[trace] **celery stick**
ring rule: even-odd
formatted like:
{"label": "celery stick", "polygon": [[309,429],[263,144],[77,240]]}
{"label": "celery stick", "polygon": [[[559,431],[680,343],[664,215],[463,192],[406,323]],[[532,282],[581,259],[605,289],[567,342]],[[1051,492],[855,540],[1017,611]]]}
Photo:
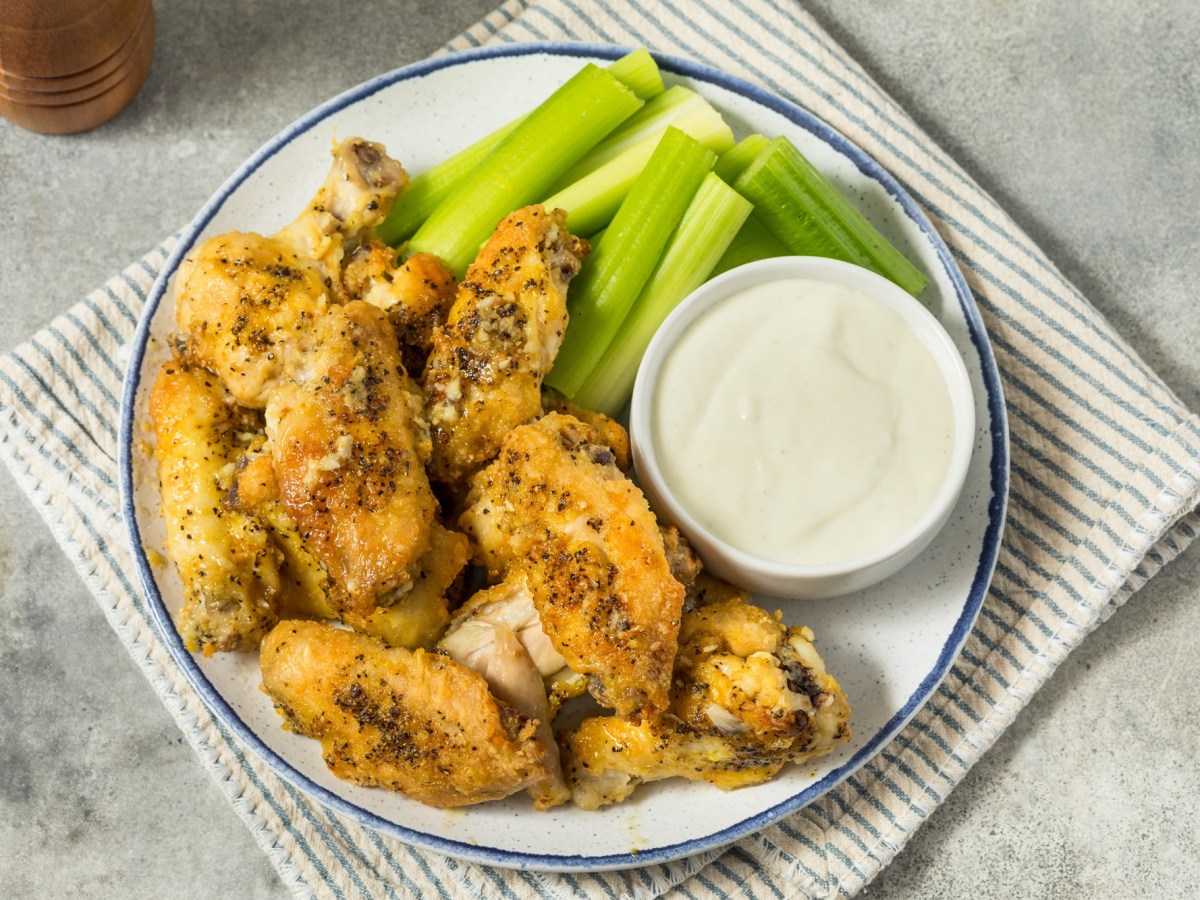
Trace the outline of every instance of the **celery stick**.
{"label": "celery stick", "polygon": [[679,86],[673,86],[651,100],[627,119],[562,176],[555,188],[560,188],[574,182],[608,162],[640,141],[664,130],[676,116],[679,108],[695,94],[687,89]]}
{"label": "celery stick", "polygon": [[607,66],[608,71],[621,81],[643,100],[649,100],[665,91],[660,70],[653,58],[645,48],[638,48]]}
{"label": "celery stick", "polygon": [[[575,234],[590,235],[607,224],[612,218],[661,139],[666,129],[665,124],[660,131],[654,132],[579,180],[558,191],[544,202],[547,208],[561,207],[569,212],[568,226]],[[732,142],[732,133],[718,112],[706,103],[700,104],[682,104],[682,115],[669,125],[689,135],[718,154]]]}
{"label": "celery stick", "polygon": [[394,247],[413,235],[434,210],[445,200],[458,184],[476,168],[490,152],[524,120],[522,116],[411,179],[408,187],[400,196],[384,221],[376,228],[375,236]]}
{"label": "celery stick", "polygon": [[[752,211],[712,269],[710,278],[746,263],[768,258],[787,255],[789,251],[762,223]],[[721,155],[714,166],[713,172],[731,186],[740,175],[769,144],[768,139],[758,134],[752,134],[734,147]]]}
{"label": "celery stick", "polygon": [[573,400],[582,406],[616,416],[629,399],[641,359],[655,332],[675,306],[704,282],[751,212],[752,204],[726,184],[714,171],[706,176],[669,242],[658,264],[608,348]]}
{"label": "celery stick", "polygon": [[735,188],[754,203],[757,216],[793,254],[834,257],[868,268],[888,278],[913,295],[924,289],[928,279],[893,246],[786,139],[781,137],[772,141],[735,182]]}
{"label": "celery stick", "polygon": [[431,214],[408,242],[409,253],[429,252],[439,257],[460,277],[498,223],[507,213],[543,198],[559,176],[622,121],[643,105],[636,95],[609,72],[589,64],[525,118]]}
{"label": "celery stick", "polygon": [[763,259],[789,255],[789,250],[762,222],[755,214],[751,213],[714,267],[711,273],[713,277],[741,265]]}
{"label": "celery stick", "polygon": [[[387,243],[396,246],[411,237],[429,216],[453,191],[456,186],[479,165],[488,154],[525,119],[523,115],[464,149],[412,178],[407,189],[398,199],[384,222],[377,227],[375,236]],[[607,70],[644,100],[648,100],[664,92],[661,74],[654,60],[644,48],[625,55],[608,66]]]}
{"label": "celery stick", "polygon": [[562,190],[618,158],[633,147],[652,137],[661,135],[668,126],[673,126],[700,139],[701,135],[709,136],[706,144],[718,154],[726,151],[734,145],[733,133],[720,114],[706,99],[690,89],[675,85],[648,102],[645,106],[624,122],[574,166],[555,184],[555,191]]}
{"label": "celery stick", "polygon": [[547,198],[543,203],[547,209],[562,208],[568,212],[567,226],[574,234],[589,236],[605,226],[612,218],[650,158],[660,139],[652,138],[632,148],[600,169]]}
{"label": "celery stick", "polygon": [[732,184],[758,155],[768,146],[769,140],[761,134],[751,134],[731,148],[721,152],[713,168],[714,173],[728,184]]}
{"label": "celery stick", "polygon": [[669,238],[715,160],[715,154],[679,130],[669,128],[571,287],[570,310],[571,322],[553,368],[548,372],[547,383],[572,398],[608,347],[629,310],[654,269]]}

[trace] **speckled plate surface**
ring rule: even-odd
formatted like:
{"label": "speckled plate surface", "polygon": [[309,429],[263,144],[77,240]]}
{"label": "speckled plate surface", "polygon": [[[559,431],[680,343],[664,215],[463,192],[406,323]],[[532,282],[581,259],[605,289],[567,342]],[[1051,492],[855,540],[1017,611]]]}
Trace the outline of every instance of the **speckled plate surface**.
{"label": "speckled plate surface", "polygon": [[608,62],[623,53],[617,48],[570,44],[544,44],[482,49],[431,60],[376,78],[317,108],[276,136],[241,167],[196,216],[153,289],[131,351],[121,422],[121,485],[129,535],[142,583],[171,651],[214,714],[281,776],[315,799],[371,827],[430,850],[493,865],[560,870],[599,870],[662,862],[729,843],[813,801],[869,760],[918,710],[944,676],[978,613],[996,561],[1007,493],[1007,432],[997,371],[978,311],[947,249],[909,195],[873,161],[810,113],[742,81],[683,60],[660,58],[667,81],[697,88],[723,111],[739,137],[752,131],[788,137],[931,277],[923,298],[950,333],[968,366],[976,398],[977,440],[967,483],[948,526],[915,562],[879,586],[857,594],[824,601],[765,602],[782,609],[785,622],[812,626],[820,652],[852,700],[854,738],[835,754],[813,765],[792,766],[770,783],[725,794],[706,784],[675,781],[642,787],[627,803],[594,813],[567,806],[538,814],[524,796],[457,811],[434,810],[382,790],[357,787],[334,778],[322,762],[318,743],[284,731],[260,683],[254,655],[193,656],[184,649],[171,622],[182,598],[178,578],[162,556],[163,533],[145,401],[153,375],[168,353],[168,337],[174,329],[173,278],[180,261],[200,240],[233,229],[272,233],[295,216],[325,176],[332,139],[357,135],[381,142],[413,172],[420,171],[535,105],[586,61]]}

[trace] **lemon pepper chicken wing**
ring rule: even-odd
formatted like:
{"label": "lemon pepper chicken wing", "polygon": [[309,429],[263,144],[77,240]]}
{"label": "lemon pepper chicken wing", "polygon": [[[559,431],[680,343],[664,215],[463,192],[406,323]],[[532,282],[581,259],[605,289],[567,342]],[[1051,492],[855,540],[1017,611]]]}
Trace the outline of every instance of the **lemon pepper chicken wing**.
{"label": "lemon pepper chicken wing", "polygon": [[176,297],[176,320],[189,356],[218,375],[242,405],[264,409],[269,392],[288,375],[289,362],[311,348],[310,325],[336,301],[342,254],[386,214],[406,180],[403,169],[377,145],[352,138],[336,147],[328,181],[297,220],[272,237],[249,232],[230,232],[205,240],[180,264]]}
{"label": "lemon pepper chicken wing", "polygon": [[400,163],[388,156],[383,145],[358,138],[350,138],[334,145],[333,160],[323,184],[298,217],[274,236],[305,257],[314,261],[331,283],[341,281],[343,262],[387,216],[397,197],[408,185],[408,176]]}
{"label": "lemon pepper chicken wing", "polygon": [[540,388],[561,344],[567,323],[566,290],[590,249],[587,242],[567,232],[565,212],[533,205],[512,213],[499,224],[460,283],[446,325],[434,331],[432,349],[422,379],[433,440],[432,477],[446,483],[456,483],[493,457],[505,435],[513,428],[535,419],[541,412]]}
{"label": "lemon pepper chicken wing", "polygon": [[263,686],[294,731],[321,741],[325,762],[336,776],[362,785],[384,787],[436,807],[452,807],[499,799],[525,789],[539,797],[543,785],[553,776],[547,765],[548,748],[538,735],[537,723],[493,697],[483,676],[443,655],[420,650],[386,647],[377,639],[323,623],[285,620],[275,627],[261,645],[260,658]]}
{"label": "lemon pepper chicken wing", "polygon": [[281,501],[315,555],[341,590],[346,608],[366,616],[388,594],[411,584],[411,566],[429,549],[437,505],[423,467],[424,449],[418,417],[420,402],[400,363],[395,337],[383,313],[371,305],[358,301],[332,308],[312,324],[315,348],[293,364],[291,378],[271,391],[266,412],[266,429]]}
{"label": "lemon pepper chicken wing", "polygon": [[238,408],[213,374],[174,359],[162,367],[150,391],[149,406],[156,439],[155,453],[166,532],[165,548],[183,581],[183,604],[178,620],[181,637],[190,651],[252,650],[275,621],[279,578],[276,553],[267,530],[253,517],[225,506],[229,473],[242,450],[245,436],[259,425],[244,410]]}
{"label": "lemon pepper chicken wing", "polygon": [[269,452],[246,453],[238,462],[238,471],[229,496],[234,507],[258,517],[270,530],[272,539],[281,553],[279,606],[281,618],[339,619],[356,630],[381,637],[389,646],[417,647],[430,645],[441,635],[450,621],[449,595],[471,557],[467,537],[444,527],[437,519],[432,523],[429,549],[408,567],[410,581],[368,612],[347,605],[342,590],[323,567],[280,500],[279,489]]}
{"label": "lemon pepper chicken wing", "polygon": [[264,409],[270,391],[285,378],[289,359],[302,353],[308,342],[308,330],[313,320],[327,312],[330,296],[317,267],[280,242],[253,233],[233,232],[206,240],[180,265],[175,317],[189,357],[216,373],[241,405]]}
{"label": "lemon pepper chicken wing", "polygon": [[573,671],[589,676],[591,693],[600,703],[626,716],[666,707],[685,587],[672,576],[659,527],[641,491],[616,467],[612,450],[601,442],[598,431],[574,418],[553,412],[530,424],[515,429],[506,437],[495,460],[473,477],[459,525],[476,541],[477,560],[495,580],[516,571],[525,575],[545,633]]}
{"label": "lemon pepper chicken wing", "polygon": [[445,323],[455,298],[456,281],[453,273],[434,254],[417,253],[400,263],[395,250],[377,240],[370,240],[358,247],[345,264],[342,275],[343,292],[346,297],[361,299],[384,310],[395,329],[406,371],[417,378],[422,374],[431,349],[434,331]]}
{"label": "lemon pepper chicken wing", "polygon": [[788,628],[763,610],[735,597],[696,608],[683,617],[669,711],[636,722],[610,717],[587,718],[565,740],[563,749],[575,804],[589,810],[626,799],[640,783],[675,777],[704,780],[726,789],[766,782],[786,764],[823,756],[850,737],[848,700],[814,648],[812,631],[802,627]]}

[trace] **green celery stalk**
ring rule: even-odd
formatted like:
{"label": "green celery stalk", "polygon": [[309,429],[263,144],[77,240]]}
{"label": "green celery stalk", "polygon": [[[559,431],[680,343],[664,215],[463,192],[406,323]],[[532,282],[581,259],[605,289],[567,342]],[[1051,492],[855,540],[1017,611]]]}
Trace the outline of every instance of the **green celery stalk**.
{"label": "green celery stalk", "polygon": [[516,126],[428,217],[409,241],[409,253],[432,252],[460,277],[499,221],[512,211],[541,199],[561,174],[643,104],[634,93],[610,73],[589,63]]}
{"label": "green celery stalk", "polygon": [[[713,267],[710,278],[738,266],[761,259],[787,255],[789,251],[763,224],[752,211]],[[769,145],[769,140],[760,134],[752,134],[721,155],[714,166],[713,172],[728,184],[733,185],[741,174]]]}
{"label": "green celery stalk", "polygon": [[[386,219],[376,228],[375,236],[390,245],[397,246],[412,236],[435,209],[453,192],[454,188],[482,162],[494,148],[525,119],[523,115],[460,151],[412,178],[408,187],[398,199]],[[648,100],[664,92],[661,74],[656,63],[645,49],[638,49],[613,62],[606,69],[643,100]]]}
{"label": "green celery stalk", "polygon": [[713,134],[713,150],[720,154],[735,144],[733,134],[720,115],[704,97],[682,86],[673,86],[649,101],[640,110],[625,121],[560,178],[553,190],[562,190],[616,159],[633,147],[652,137],[661,135],[670,125],[693,134],[692,128],[700,128]]}
{"label": "green celery stalk", "polygon": [[761,134],[751,134],[731,148],[721,152],[713,168],[714,173],[731,186],[740,175],[769,144],[769,140]]}
{"label": "green celery stalk", "polygon": [[411,179],[408,187],[398,198],[385,220],[376,227],[375,237],[395,247],[413,235],[428,217],[471,172],[475,170],[488,154],[525,119],[523,115]]}
{"label": "green celery stalk", "polygon": [[[577,181],[558,191],[544,202],[548,209],[560,207],[568,211],[568,227],[576,234],[591,235],[609,222],[653,153],[668,126],[664,125],[661,130],[649,134]],[[720,114],[708,102],[698,104],[685,103],[678,107],[683,113],[669,125],[683,131],[717,154],[730,146],[732,133]]]}
{"label": "green celery stalk", "polygon": [[571,185],[557,192],[543,202],[547,209],[561,208],[568,211],[567,224],[572,233],[584,236],[592,235],[610,221],[649,160],[658,142],[654,137],[631,148],[619,157]]}
{"label": "green celery stalk", "polygon": [[628,402],[642,357],[654,334],[674,307],[704,282],[751,212],[752,204],[726,184],[715,172],[708,173],[672,236],[657,266],[604,354],[573,399],[582,406],[616,416]]}
{"label": "green celery stalk", "polygon": [[751,213],[714,267],[711,273],[713,277],[741,265],[763,259],[789,255],[789,250],[762,222],[755,214]]}
{"label": "green celery stalk", "polygon": [[679,223],[704,178],[715,162],[715,154],[681,131],[669,128],[572,285],[569,305],[571,320],[556,360],[545,381],[572,399],[611,343],[633,303],[653,271],[670,236]]}
{"label": "green celery stalk", "polygon": [[607,68],[614,76],[632,90],[640,99],[647,101],[664,92],[664,85],[659,67],[646,48],[638,48],[613,62]]}
{"label": "green celery stalk", "polygon": [[863,266],[888,278],[913,295],[919,294],[927,282],[926,276],[910,262],[783,137],[773,140],[735,181],[735,188],[754,203],[756,214],[767,228],[794,254],[833,257]]}

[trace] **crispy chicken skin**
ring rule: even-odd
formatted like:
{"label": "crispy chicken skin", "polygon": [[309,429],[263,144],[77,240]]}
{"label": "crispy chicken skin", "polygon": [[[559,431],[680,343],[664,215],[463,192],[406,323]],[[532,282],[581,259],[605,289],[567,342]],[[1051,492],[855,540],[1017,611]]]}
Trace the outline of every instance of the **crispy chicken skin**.
{"label": "crispy chicken skin", "polygon": [[416,415],[421,403],[402,368],[394,334],[383,313],[371,305],[358,301],[333,308],[310,325],[315,347],[292,366],[291,378],[271,391],[266,412],[266,429],[281,501],[314,554],[339,587],[347,609],[366,615],[389,593],[412,583],[411,565],[429,549],[437,504],[422,465],[421,431]]}
{"label": "crispy chicken skin", "polygon": [[629,472],[632,467],[631,447],[628,432],[621,424],[603,413],[585,408],[575,403],[553,388],[544,385],[542,392],[542,408],[544,413],[556,412],[571,416],[596,429],[601,434],[601,441],[613,451],[616,465],[624,472]]}
{"label": "crispy chicken skin", "polygon": [[675,777],[708,781],[725,790],[760,783],[772,778],[786,763],[812,759],[831,752],[838,743],[849,739],[849,704],[837,681],[828,673],[812,642],[812,631],[803,627],[788,628],[768,613],[735,597],[699,607],[683,616],[669,712],[637,722],[610,717],[587,718],[563,742],[564,758],[575,804],[590,810],[627,798],[640,783]]}
{"label": "crispy chicken skin", "polygon": [[239,509],[256,516],[267,525],[281,556],[279,608],[281,618],[340,619],[354,629],[380,637],[390,646],[418,647],[432,645],[451,622],[449,597],[471,557],[467,537],[434,521],[431,528],[429,549],[409,566],[410,582],[367,613],[348,606],[342,590],[321,564],[281,501],[269,452],[249,452],[239,459],[229,501]]}
{"label": "crispy chicken skin", "polygon": [[453,273],[434,255],[420,252],[399,263],[395,250],[377,240],[370,240],[360,246],[345,263],[342,276],[343,294],[348,299],[361,299],[385,311],[396,332],[406,371],[417,378],[422,374],[431,349],[434,331],[445,323],[455,298],[456,280]]}
{"label": "crispy chicken skin", "polygon": [[561,344],[567,323],[566,290],[590,248],[586,241],[571,235],[565,227],[566,212],[533,205],[512,213],[502,221],[485,244],[460,285],[446,325],[433,331],[433,347],[422,378],[433,441],[432,478],[454,484],[493,458],[507,432],[541,415],[540,388]]}
{"label": "crispy chicken skin", "polygon": [[589,689],[597,701],[625,716],[666,708],[685,588],[672,576],[659,527],[642,493],[615,465],[613,453],[595,429],[570,416],[553,413],[508,433],[495,460],[473,476],[459,526],[476,540],[477,561],[494,580],[517,571],[525,575],[545,633],[573,671],[589,676]]}
{"label": "crispy chicken skin", "polygon": [[248,434],[261,426],[246,410],[239,409],[214,375],[175,359],[163,365],[152,387],[148,403],[156,440],[155,453],[166,533],[165,549],[183,581],[183,605],[178,617],[179,632],[190,652],[253,650],[275,621],[279,587],[278,558],[267,529],[255,518],[228,507],[225,502],[233,461],[241,454]]}
{"label": "crispy chicken skin", "polygon": [[190,357],[215,372],[242,405],[264,409],[269,392],[286,377],[291,360],[309,349],[309,325],[337,299],[342,259],[386,214],[408,179],[400,165],[388,157],[380,145],[352,138],[334,147],[334,160],[325,183],[297,219],[272,237],[246,232],[232,232],[215,236],[200,244],[180,265],[176,298],[176,321]]}
{"label": "crispy chicken skin", "polygon": [[375,638],[314,621],[283,620],[266,636],[259,655],[264,688],[293,730],[321,741],[325,762],[336,776],[362,785],[384,787],[435,807],[454,807],[503,798],[524,789],[536,794],[551,775],[546,763],[547,748],[538,736],[537,723],[491,695],[484,677],[446,656],[419,649],[388,648]]}
{"label": "crispy chicken skin", "polygon": [[286,377],[287,361],[302,352],[308,346],[308,331],[314,319],[324,314],[330,304],[330,295],[316,266],[280,242],[252,233],[230,232],[205,241],[180,265],[175,317],[189,357],[215,372],[240,404],[258,409],[265,408],[269,392]]}

